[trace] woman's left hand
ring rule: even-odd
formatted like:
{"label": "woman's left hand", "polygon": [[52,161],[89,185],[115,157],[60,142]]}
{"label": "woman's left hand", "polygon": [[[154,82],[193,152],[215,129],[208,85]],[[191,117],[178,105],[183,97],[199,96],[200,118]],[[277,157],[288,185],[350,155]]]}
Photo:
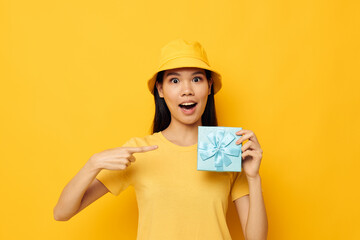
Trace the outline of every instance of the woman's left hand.
{"label": "woman's left hand", "polygon": [[242,167],[246,174],[247,178],[254,178],[258,176],[259,174],[259,170],[263,152],[257,139],[253,131],[243,129],[237,132],[236,131],[236,135],[243,135],[237,140],[236,144],[239,144],[243,142],[248,139],[249,141],[242,145],[241,149],[242,151]]}

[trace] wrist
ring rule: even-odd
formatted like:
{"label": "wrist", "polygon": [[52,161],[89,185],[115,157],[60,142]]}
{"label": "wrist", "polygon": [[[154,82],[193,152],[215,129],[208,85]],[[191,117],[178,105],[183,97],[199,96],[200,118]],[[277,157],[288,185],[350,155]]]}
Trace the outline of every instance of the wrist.
{"label": "wrist", "polygon": [[248,182],[252,182],[261,181],[261,178],[259,174],[257,174],[253,176],[247,176],[249,175],[246,176],[248,181]]}
{"label": "wrist", "polygon": [[97,175],[101,170],[102,169],[97,162],[96,159],[95,159],[91,157],[86,163],[84,166],[84,170],[88,171],[92,173],[95,173]]}

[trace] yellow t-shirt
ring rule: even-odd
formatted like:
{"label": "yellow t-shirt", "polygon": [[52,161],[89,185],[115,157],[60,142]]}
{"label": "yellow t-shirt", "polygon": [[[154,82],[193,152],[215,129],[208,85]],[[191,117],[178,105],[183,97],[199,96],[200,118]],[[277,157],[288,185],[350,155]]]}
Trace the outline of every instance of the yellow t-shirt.
{"label": "yellow t-shirt", "polygon": [[232,239],[226,223],[226,214],[228,206],[228,198],[230,193],[232,201],[249,193],[247,180],[243,172],[223,172],[197,171],[197,144],[185,147],[174,144],[165,138],[160,131],[142,138],[136,137],[131,139],[122,146],[132,147],[158,145],[157,149],[143,153],[135,153],[136,160],[127,169],[118,171],[102,169],[96,178],[104,184],[112,194],[118,195],[130,185],[134,187],[138,204],[139,214],[137,240],[145,239],[156,240],[169,239],[173,240],[180,239],[204,239],[209,240]]}

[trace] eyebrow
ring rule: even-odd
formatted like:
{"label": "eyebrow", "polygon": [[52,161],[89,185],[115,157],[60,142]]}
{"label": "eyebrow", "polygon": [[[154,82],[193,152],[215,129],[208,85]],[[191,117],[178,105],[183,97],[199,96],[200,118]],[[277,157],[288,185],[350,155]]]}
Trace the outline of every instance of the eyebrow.
{"label": "eyebrow", "polygon": [[[180,76],[180,74],[176,72],[171,72],[167,73],[165,77],[172,75],[179,76]],[[195,72],[191,75],[202,74],[204,75],[204,73],[200,71],[196,71],[198,72]]]}

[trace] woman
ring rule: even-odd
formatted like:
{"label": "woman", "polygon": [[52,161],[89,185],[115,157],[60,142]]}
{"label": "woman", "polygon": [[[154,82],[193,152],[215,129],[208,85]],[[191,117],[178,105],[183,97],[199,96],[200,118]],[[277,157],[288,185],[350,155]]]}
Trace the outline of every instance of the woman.
{"label": "woman", "polygon": [[221,75],[209,66],[205,51],[199,43],[177,39],[162,48],[159,67],[155,74],[148,81],[148,88],[154,96],[156,108],[152,135],[132,138],[121,147],[107,150],[93,155],[79,172],[65,187],[54,210],[54,219],[62,221],[68,220],[108,191],[117,196],[130,185],[134,186],[139,209],[139,218],[137,239],[232,239],[226,224],[226,214],[229,194],[235,204],[244,234],[246,239],[267,239],[267,218],[262,193],[259,169],[262,156],[262,151],[254,132],[244,129],[236,133],[239,137],[236,145],[248,140],[242,147],[242,172],[227,172],[197,171],[196,165],[198,126],[217,126],[214,101],[214,94],[221,89]]}

